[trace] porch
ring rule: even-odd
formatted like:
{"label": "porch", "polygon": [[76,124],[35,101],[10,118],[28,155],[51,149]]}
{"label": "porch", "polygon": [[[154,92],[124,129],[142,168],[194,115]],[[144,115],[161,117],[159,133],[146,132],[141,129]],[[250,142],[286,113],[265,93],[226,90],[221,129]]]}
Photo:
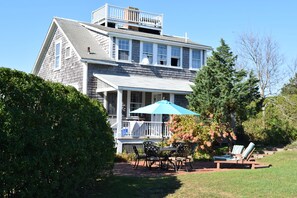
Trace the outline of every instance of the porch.
{"label": "porch", "polygon": [[166,122],[169,118],[169,115],[143,114],[130,113],[137,109],[164,99],[172,102],[180,106],[186,107],[188,103],[187,104],[186,94],[191,93],[190,82],[185,80],[138,76],[123,76],[99,74],[93,74],[97,79],[97,88],[96,90],[109,116],[109,121],[113,130],[118,153],[123,152],[123,146],[138,144],[142,144],[143,140],[150,138],[149,139],[155,142],[160,142],[163,138],[167,138],[171,135],[168,127],[166,123],[162,125],[162,120]]}

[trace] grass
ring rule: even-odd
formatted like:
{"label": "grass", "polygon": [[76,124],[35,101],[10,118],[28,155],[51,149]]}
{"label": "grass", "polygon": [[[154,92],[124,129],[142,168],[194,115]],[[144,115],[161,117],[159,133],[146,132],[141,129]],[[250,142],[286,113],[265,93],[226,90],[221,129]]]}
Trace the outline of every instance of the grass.
{"label": "grass", "polygon": [[263,158],[262,161],[274,165],[270,168],[266,168],[253,170],[246,169],[222,172],[211,172],[200,174],[186,174],[182,175],[153,178],[149,177],[142,177],[138,178],[134,177],[111,177],[99,187],[92,195],[94,197],[98,197],[102,196],[107,197],[188,197],[186,198],[195,197],[297,197],[297,150],[292,151],[282,151],[270,156]]}

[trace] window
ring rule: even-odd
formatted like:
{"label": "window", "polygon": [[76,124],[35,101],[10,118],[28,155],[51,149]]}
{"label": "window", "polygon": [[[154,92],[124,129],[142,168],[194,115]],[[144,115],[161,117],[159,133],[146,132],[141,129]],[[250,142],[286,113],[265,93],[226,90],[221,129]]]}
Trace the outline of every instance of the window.
{"label": "window", "polygon": [[172,46],[171,49],[171,66],[180,66],[181,56],[181,51],[180,47],[176,47]]}
{"label": "window", "polygon": [[54,69],[59,69],[61,66],[61,41],[59,41],[55,43],[55,58]]}
{"label": "window", "polygon": [[192,69],[199,69],[201,66],[201,50],[194,50],[193,48],[192,53]]}
{"label": "window", "polygon": [[65,49],[65,59],[69,59],[71,56],[71,50],[70,46],[66,46]]}
{"label": "window", "polygon": [[153,44],[151,43],[144,42],[143,45],[142,63],[152,64],[153,62]]}
{"label": "window", "polygon": [[107,111],[109,115],[116,115],[117,111],[116,113],[117,107],[117,93],[115,92],[108,92],[107,95]]}
{"label": "window", "polygon": [[118,39],[118,60],[127,60],[128,62],[129,58],[130,47],[129,40],[127,39]]}
{"label": "window", "polygon": [[186,100],[186,95],[179,94],[175,94],[174,97],[174,104],[178,105],[182,107],[187,108],[188,104],[189,104],[187,98]]}
{"label": "window", "polygon": [[158,44],[157,60],[157,64],[162,65],[167,65],[167,46],[165,45]]}
{"label": "window", "polygon": [[136,92],[132,91],[131,94],[130,110],[131,111],[133,111],[141,107],[142,107],[142,92]]}

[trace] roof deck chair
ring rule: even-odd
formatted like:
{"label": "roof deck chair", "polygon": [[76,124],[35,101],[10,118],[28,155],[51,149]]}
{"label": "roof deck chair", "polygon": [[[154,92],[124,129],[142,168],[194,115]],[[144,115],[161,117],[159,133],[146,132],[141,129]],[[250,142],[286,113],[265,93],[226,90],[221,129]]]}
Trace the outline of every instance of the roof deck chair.
{"label": "roof deck chair", "polygon": [[240,156],[242,153],[244,149],[244,146],[242,145],[234,145],[230,154],[228,154],[220,156],[214,156],[213,159],[216,160],[224,160],[231,159],[236,156]]}
{"label": "roof deck chair", "polygon": [[255,144],[252,142],[250,142],[248,146],[242,153],[243,154],[236,155],[231,158],[227,158],[219,160],[216,160],[213,162],[217,164],[217,169],[220,169],[220,165],[223,164],[235,164],[248,165],[253,169],[255,169],[257,167],[268,167],[271,165],[265,165],[258,162],[254,161],[251,160],[251,156],[255,148]]}
{"label": "roof deck chair", "polygon": [[133,167],[133,168],[137,169],[139,164],[140,160],[144,160],[145,165],[146,163],[146,155],[144,154],[139,154],[139,152],[136,146],[134,144],[133,149],[135,156],[135,163]]}

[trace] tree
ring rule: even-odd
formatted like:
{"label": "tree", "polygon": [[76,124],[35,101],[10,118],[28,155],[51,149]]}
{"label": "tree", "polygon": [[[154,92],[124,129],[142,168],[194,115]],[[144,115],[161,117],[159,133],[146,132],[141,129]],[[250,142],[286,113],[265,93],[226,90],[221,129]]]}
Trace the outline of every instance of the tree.
{"label": "tree", "polygon": [[106,174],[110,172],[112,168],[114,156],[114,141],[112,131],[107,121],[107,115],[102,105],[97,101],[91,99],[77,91],[75,88],[45,81],[38,77],[21,72],[4,68],[0,68],[0,174],[0,197],[84,197],[86,191],[100,179],[104,178]]}
{"label": "tree", "polygon": [[262,98],[273,93],[273,88],[279,83],[280,73],[279,67],[283,64],[283,56],[279,52],[279,46],[270,36],[260,37],[251,33],[245,33],[239,36],[239,57],[245,63],[247,68],[254,70],[259,81],[260,94]]}
{"label": "tree", "polygon": [[252,72],[248,76],[246,71],[242,70],[236,71],[235,64],[237,56],[234,56],[229,47],[222,38],[221,40],[221,45],[216,50],[212,52],[212,56],[208,58],[207,65],[201,68],[197,73],[194,87],[192,85],[193,93],[188,96],[189,104],[190,108],[200,113],[202,118],[206,119],[213,114],[215,120],[224,123],[230,123],[234,130],[236,125],[235,120],[236,120],[241,122],[247,118],[245,109],[252,101],[256,101],[259,97],[259,94],[257,84],[258,82]]}
{"label": "tree", "polygon": [[295,73],[295,76],[288,81],[290,82],[286,84],[282,87],[281,92],[282,95],[295,94],[297,94],[297,73]]}
{"label": "tree", "polygon": [[292,94],[292,95],[268,97],[264,99],[265,111],[265,117],[261,111],[256,115],[243,123],[245,133],[251,141],[258,141],[265,144],[270,145],[281,145],[290,143],[292,141],[296,140],[297,136],[297,111],[296,107],[297,103],[297,94]]}

